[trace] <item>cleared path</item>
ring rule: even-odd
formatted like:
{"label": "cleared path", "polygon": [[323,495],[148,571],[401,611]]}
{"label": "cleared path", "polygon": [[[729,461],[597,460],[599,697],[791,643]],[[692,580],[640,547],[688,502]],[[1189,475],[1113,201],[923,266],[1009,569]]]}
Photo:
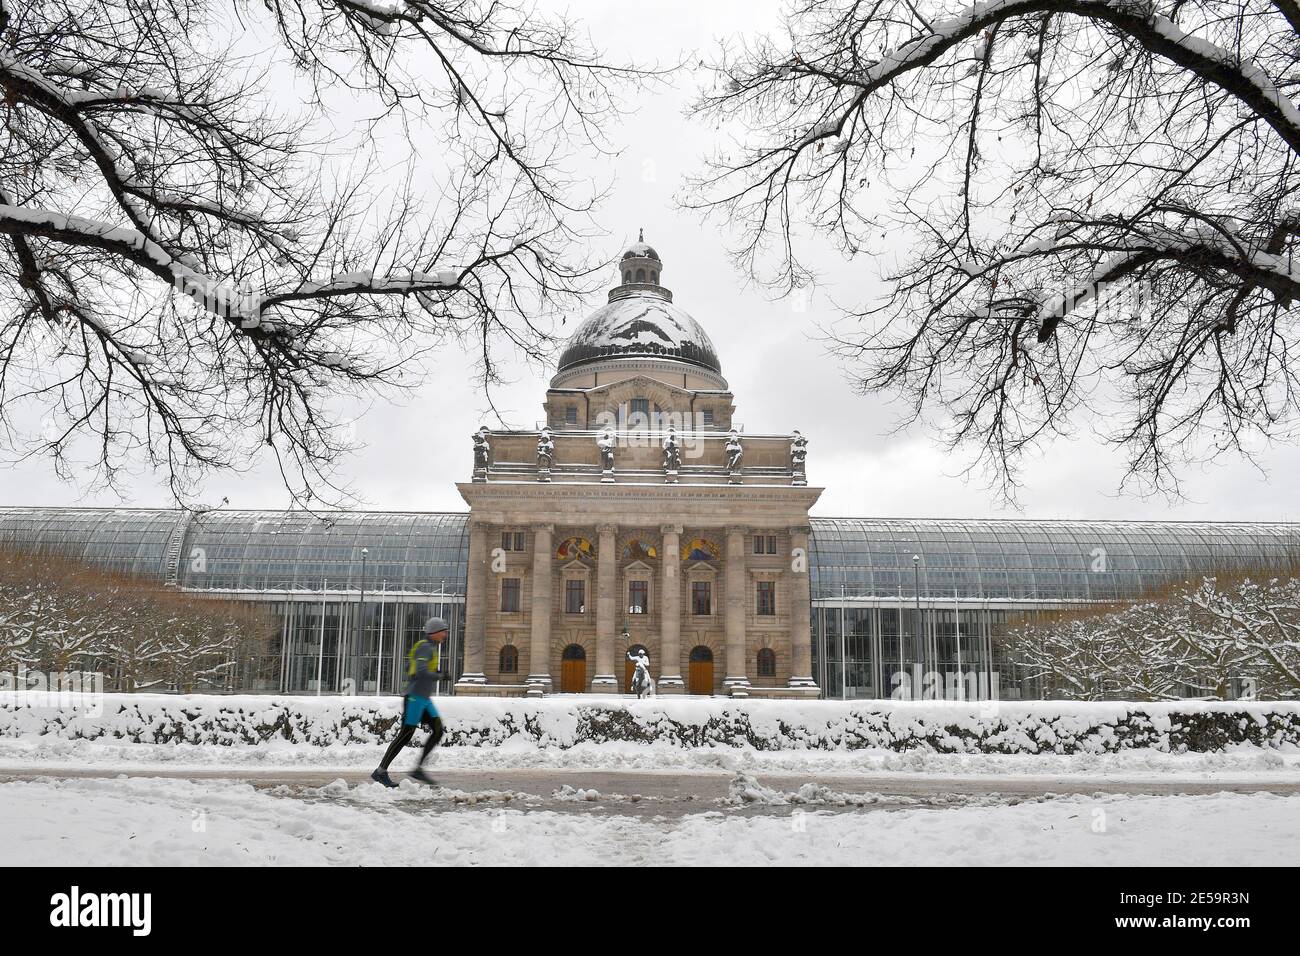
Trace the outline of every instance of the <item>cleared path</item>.
{"label": "cleared path", "polygon": [[[519,769],[515,770],[437,770],[433,773],[440,787],[429,790],[430,801],[400,806],[414,812],[431,805],[512,805],[518,807],[673,816],[730,808],[766,813],[791,811],[792,807],[760,802],[739,809],[725,802],[735,776],[726,772],[639,772],[572,769]],[[1282,795],[1300,795],[1300,782],[1251,781],[1248,777],[1219,780],[1130,780],[1077,776],[1046,776],[968,777],[915,774],[803,775],[761,772],[753,776],[765,788],[789,795],[810,782],[839,794],[878,796],[866,805],[814,802],[808,809],[881,810],[926,807],[941,808],[977,803],[1010,803],[1069,795],[1138,794],[1158,795],[1267,792]],[[341,778],[350,785],[369,784],[368,771],[264,768],[138,769],[121,771],[97,767],[0,770],[0,782],[79,778],[110,778],[122,776],[241,781],[259,788],[289,788],[286,795],[312,799],[354,799],[350,796],[327,797],[315,791]],[[573,790],[597,791],[593,800],[576,799]]]}

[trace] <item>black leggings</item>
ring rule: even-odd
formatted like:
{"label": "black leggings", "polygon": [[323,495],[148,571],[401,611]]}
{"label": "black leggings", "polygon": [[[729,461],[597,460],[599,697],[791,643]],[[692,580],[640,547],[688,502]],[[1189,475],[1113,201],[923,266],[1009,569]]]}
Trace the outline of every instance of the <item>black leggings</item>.
{"label": "black leggings", "polygon": [[[391,763],[401,751],[411,740],[418,725],[407,725],[403,724],[394,740],[390,745],[380,764],[380,769],[387,770]],[[438,745],[443,735],[443,724],[440,718],[430,719],[426,713],[422,720],[423,725],[429,729],[429,735],[424,744],[418,766],[422,766],[429,756],[434,747]]]}

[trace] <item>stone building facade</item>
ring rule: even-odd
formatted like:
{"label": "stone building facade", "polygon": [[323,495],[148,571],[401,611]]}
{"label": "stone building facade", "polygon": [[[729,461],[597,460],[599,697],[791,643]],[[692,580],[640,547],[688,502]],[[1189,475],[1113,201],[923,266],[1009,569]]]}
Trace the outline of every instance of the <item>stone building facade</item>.
{"label": "stone building facade", "polygon": [[457,484],[470,509],[463,672],[456,693],[515,694],[627,692],[631,674],[630,649],[647,649],[658,692],[784,697],[819,696],[812,674],[808,546],[810,509],[822,490],[806,486],[802,435],[742,432],[734,419],[734,403],[709,337],[660,282],[664,264],[654,249],[640,240],[625,252],[608,303],[582,323],[567,344],[545,398],[545,426],[532,432],[479,429],[471,480]]}

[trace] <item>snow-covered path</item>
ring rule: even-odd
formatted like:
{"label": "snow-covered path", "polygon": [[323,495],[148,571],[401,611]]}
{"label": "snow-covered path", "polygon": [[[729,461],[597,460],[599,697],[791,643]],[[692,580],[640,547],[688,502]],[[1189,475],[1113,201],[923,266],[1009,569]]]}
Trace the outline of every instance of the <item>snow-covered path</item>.
{"label": "snow-covered path", "polygon": [[0,864],[137,865],[200,864],[573,864],[622,862],[632,864],[901,864],[1232,865],[1293,864],[1300,849],[1300,797],[1258,793],[1191,796],[1084,796],[939,808],[820,810],[818,804],[768,805],[761,814],[723,805],[670,819],[630,815],[617,803],[576,793],[559,795],[586,808],[578,812],[526,808],[523,795],[488,791],[474,795],[404,786],[395,791],[340,781],[321,788],[257,788],[244,782],[137,777],[57,779],[0,783]]}

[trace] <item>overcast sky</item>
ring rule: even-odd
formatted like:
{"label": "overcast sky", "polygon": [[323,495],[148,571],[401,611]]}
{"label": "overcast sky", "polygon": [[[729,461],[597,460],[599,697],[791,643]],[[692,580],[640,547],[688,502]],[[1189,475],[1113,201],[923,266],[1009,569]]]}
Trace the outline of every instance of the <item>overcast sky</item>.
{"label": "overcast sky", "polygon": [[[1292,520],[1300,516],[1293,502],[1300,455],[1295,446],[1261,450],[1258,468],[1231,459],[1186,474],[1185,501],[1118,494],[1122,458],[1086,433],[1048,447],[1025,471],[1019,510],[1007,510],[978,478],[962,478],[965,461],[947,455],[934,434],[920,429],[901,435],[891,432],[895,417],[883,399],[858,397],[815,337],[817,322],[834,318],[826,293],[817,294],[804,312],[745,286],[725,257],[729,235],[674,206],[673,196],[713,143],[714,132],[683,116],[697,80],[684,74],[669,87],[645,97],[612,138],[625,147],[619,159],[592,169],[593,177],[614,177],[612,197],[599,216],[612,255],[642,228],[664,260],[663,283],[710,334],[736,399],[738,420],[751,432],[800,430],[809,437],[809,482],[826,488],[815,513],[823,515],[970,517],[1023,515],[1029,517]],[[451,348],[431,368],[427,387],[396,406],[380,401],[358,411],[357,435],[366,446],[340,464],[340,476],[354,487],[362,506],[388,510],[464,510],[453,482],[467,479],[471,468],[470,433],[486,418],[486,402],[467,382],[468,359]],[[777,3],[652,0],[633,6],[588,0],[567,5],[610,55],[666,64],[709,51],[716,36],[775,23]],[[44,461],[0,469],[0,501],[9,504],[168,505],[167,492],[148,471],[125,479],[120,493],[60,482]],[[261,466],[245,474],[213,476],[203,497],[214,503],[226,496],[236,508],[275,508],[288,502],[274,470]],[[496,399],[514,427],[532,427],[539,417],[550,370],[519,364]],[[859,262],[828,291],[839,300],[868,298],[877,288],[874,269]],[[572,329],[582,315],[571,315],[563,328]],[[590,312],[603,302],[603,295],[587,304]]]}

